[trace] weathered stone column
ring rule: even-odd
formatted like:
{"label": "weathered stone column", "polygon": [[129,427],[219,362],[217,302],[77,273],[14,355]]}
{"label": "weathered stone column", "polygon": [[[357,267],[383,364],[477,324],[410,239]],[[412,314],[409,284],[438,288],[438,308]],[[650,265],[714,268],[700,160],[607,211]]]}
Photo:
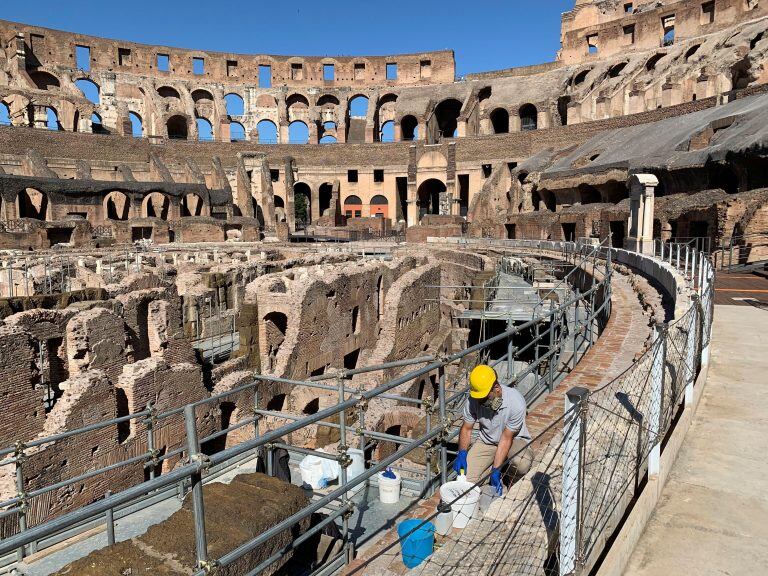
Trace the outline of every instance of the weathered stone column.
{"label": "weathered stone column", "polygon": [[625,249],[649,255],[653,255],[653,230],[654,208],[655,189],[659,182],[655,175],[649,174],[635,174],[630,176],[628,183],[630,190],[630,215],[628,228],[629,232],[624,244]]}

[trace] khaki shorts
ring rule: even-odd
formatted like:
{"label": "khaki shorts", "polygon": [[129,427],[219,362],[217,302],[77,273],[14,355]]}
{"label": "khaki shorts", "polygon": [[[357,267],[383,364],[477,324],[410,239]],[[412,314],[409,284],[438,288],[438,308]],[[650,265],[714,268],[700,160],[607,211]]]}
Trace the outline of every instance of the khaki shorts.
{"label": "khaki shorts", "polygon": [[[475,483],[489,471],[498,446],[486,444],[478,440],[468,450],[466,475],[469,482]],[[527,474],[533,464],[533,449],[527,445],[529,441],[518,438],[514,438],[510,449],[507,458],[513,457],[509,466],[502,472],[506,475],[519,476]]]}

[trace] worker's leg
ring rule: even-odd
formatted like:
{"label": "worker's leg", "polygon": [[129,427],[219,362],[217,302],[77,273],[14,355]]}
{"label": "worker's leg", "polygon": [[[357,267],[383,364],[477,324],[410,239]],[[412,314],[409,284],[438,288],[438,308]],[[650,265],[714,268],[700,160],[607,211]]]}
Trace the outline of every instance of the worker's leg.
{"label": "worker's leg", "polygon": [[533,449],[528,444],[529,441],[515,437],[507,457],[512,459],[504,474],[510,476],[522,476],[528,473],[532,465],[534,456]]}
{"label": "worker's leg", "polygon": [[468,452],[467,459],[467,465],[468,469],[466,473],[468,481],[474,484],[487,472],[492,463],[497,448],[496,445],[488,445],[479,440],[471,445],[471,447]]}

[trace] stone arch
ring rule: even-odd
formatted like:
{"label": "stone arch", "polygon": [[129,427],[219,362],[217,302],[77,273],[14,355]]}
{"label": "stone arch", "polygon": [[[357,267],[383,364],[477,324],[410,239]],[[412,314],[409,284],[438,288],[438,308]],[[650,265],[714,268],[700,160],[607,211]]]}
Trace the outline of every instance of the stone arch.
{"label": "stone arch", "polygon": [[89,101],[96,105],[100,105],[100,88],[98,84],[89,78],[81,78],[75,81],[76,86]]}
{"label": "stone arch", "polygon": [[434,178],[430,178],[422,183],[418,188],[417,192],[419,209],[419,218],[421,219],[424,215],[431,214],[440,214],[440,195],[445,193],[447,189],[445,184],[441,180]]}
{"label": "stone arch", "polygon": [[645,67],[647,71],[651,71],[655,69],[659,61],[667,55],[666,53],[657,53],[652,56],[646,61]]}
{"label": "stone arch", "polygon": [[169,117],[166,122],[167,137],[170,139],[187,139],[189,132],[189,119],[182,115],[177,114]]}
{"label": "stone arch", "polygon": [[132,131],[132,135],[139,138],[142,137],[144,132],[143,121],[141,117],[138,113],[129,110],[129,118],[131,122]]}
{"label": "stone arch", "polygon": [[419,159],[417,163],[417,170],[442,170],[447,169],[448,163],[447,159],[442,153],[432,149],[431,151],[424,153]]}
{"label": "stone arch", "polygon": [[243,116],[245,111],[243,97],[236,93],[229,93],[224,96],[226,111],[228,116]]}
{"label": "stone arch", "polygon": [[50,106],[46,106],[45,109],[47,118],[46,122],[46,126],[49,130],[56,131],[64,131],[58,112],[54,107]]}
{"label": "stone arch", "polygon": [[332,195],[333,191],[333,185],[330,183],[323,183],[319,188],[319,206],[320,216],[323,216],[327,210],[331,208]]}
{"label": "stone arch", "polygon": [[581,204],[586,204],[599,203],[602,201],[600,192],[594,187],[590,185],[586,184],[580,184],[578,187],[578,197]]}
{"label": "stone arch", "polygon": [[167,221],[170,204],[168,197],[164,194],[160,192],[150,192],[142,199],[142,217],[147,218],[159,218]]}
{"label": "stone arch", "polygon": [[41,90],[49,90],[52,88],[60,88],[60,80],[52,74],[43,70],[38,70],[27,73],[37,88]]}
{"label": "stone arch", "polygon": [[[394,141],[394,121],[396,117],[396,108],[397,94],[388,93],[380,97],[377,104],[376,116],[375,120],[378,126],[377,132],[379,136],[380,141]],[[382,136],[385,132],[385,126],[391,126],[391,128],[386,128],[387,131],[391,130],[392,135],[391,139],[384,140]]]}
{"label": "stone arch", "polygon": [[300,120],[294,120],[289,125],[289,144],[307,144],[309,140],[309,130],[307,124]]}
{"label": "stone arch", "polygon": [[395,126],[394,121],[388,120],[381,124],[381,128],[379,132],[379,142],[390,143],[395,141]]}
{"label": "stone arch", "polygon": [[268,108],[277,106],[277,102],[274,96],[269,94],[263,93],[256,98],[255,103],[256,107]]}
{"label": "stone arch", "polygon": [[8,126],[12,125],[10,106],[4,101],[0,101],[0,125],[4,125]]}
{"label": "stone arch", "polygon": [[532,104],[526,104],[521,106],[518,113],[520,119],[522,131],[532,131],[538,129],[538,109]]}
{"label": "stone arch", "polygon": [[287,332],[288,318],[283,312],[273,311],[266,314],[263,318],[264,347],[263,351],[266,355],[271,369],[274,365],[276,357],[285,338]]}
{"label": "stone arch", "polygon": [[294,197],[294,215],[296,223],[310,224],[313,220],[312,207],[312,191],[310,186],[304,182],[296,182],[293,187]]}
{"label": "stone arch", "polygon": [[374,217],[389,218],[389,211],[388,200],[385,196],[381,195],[375,195],[371,198],[370,207],[370,215]]}
{"label": "stone arch", "polygon": [[179,92],[175,88],[168,86],[162,86],[156,89],[159,96],[165,99],[168,98],[173,98],[179,100],[181,99]]}
{"label": "stone arch", "polygon": [[180,205],[180,214],[182,217],[201,216],[203,215],[204,201],[197,193],[187,193],[182,197]]}
{"label": "stone arch", "polygon": [[462,103],[458,99],[452,98],[447,98],[439,103],[434,110],[435,119],[437,123],[438,137],[447,138],[455,137],[457,132],[458,120],[462,107]]}
{"label": "stone arch", "polygon": [[105,219],[110,220],[124,221],[128,220],[130,209],[130,200],[126,193],[119,191],[111,191],[104,197],[103,208]]}
{"label": "stone arch", "polygon": [[276,124],[270,120],[264,119],[258,122],[257,126],[258,138],[259,144],[278,144],[278,133]]}
{"label": "stone arch", "polygon": [[586,78],[591,71],[591,68],[580,71],[574,76],[572,82],[572,86],[580,86],[586,79]]}
{"label": "stone arch", "polygon": [[608,71],[608,78],[616,78],[621,75],[629,62],[623,61],[612,66]]}
{"label": "stone arch", "polygon": [[196,118],[197,138],[198,141],[210,141],[214,139],[213,128],[212,124],[207,118],[201,117]]}
{"label": "stone arch", "polygon": [[46,194],[33,188],[26,188],[17,195],[16,204],[17,202],[17,213],[20,218],[28,218],[45,221],[48,219],[48,198]]}
{"label": "stone arch", "polygon": [[407,141],[412,141],[418,139],[418,121],[416,117],[412,115],[406,115],[401,118],[400,123],[402,136],[402,140]]}
{"label": "stone arch", "polygon": [[359,196],[355,195],[349,195],[344,199],[344,203],[343,207],[345,215],[348,218],[360,217],[362,214],[362,201]]}
{"label": "stone arch", "polygon": [[362,94],[357,94],[350,98],[348,102],[348,107],[347,114],[349,118],[366,118],[369,104],[369,98]]}
{"label": "stone arch", "polygon": [[245,127],[239,122],[232,121],[234,122],[230,122],[230,142],[238,142],[246,140],[246,136]]}
{"label": "stone arch", "polygon": [[499,107],[492,111],[489,116],[494,134],[509,133],[509,113],[505,108]]}

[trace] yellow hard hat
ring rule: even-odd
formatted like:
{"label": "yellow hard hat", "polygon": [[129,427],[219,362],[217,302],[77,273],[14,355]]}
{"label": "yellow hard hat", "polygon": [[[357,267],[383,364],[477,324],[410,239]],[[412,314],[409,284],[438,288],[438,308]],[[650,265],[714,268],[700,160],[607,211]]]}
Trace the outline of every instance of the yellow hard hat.
{"label": "yellow hard hat", "polygon": [[470,397],[477,399],[482,399],[488,396],[497,379],[496,371],[488,365],[477,365],[472,371],[470,375]]}

